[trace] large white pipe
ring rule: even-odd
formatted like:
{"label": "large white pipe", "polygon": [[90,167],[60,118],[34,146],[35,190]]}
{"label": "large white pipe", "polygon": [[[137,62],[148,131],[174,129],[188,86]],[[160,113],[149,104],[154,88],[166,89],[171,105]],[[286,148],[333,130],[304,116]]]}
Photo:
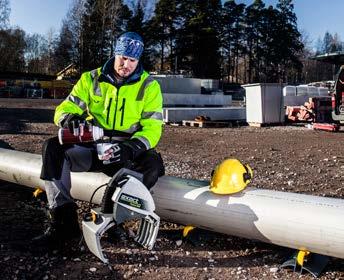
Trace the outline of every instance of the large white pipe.
{"label": "large white pipe", "polygon": [[[252,188],[248,188],[240,193],[233,195],[217,195],[208,191],[208,182],[202,181],[182,179],[168,176],[163,176],[152,190],[158,214],[163,220],[184,224],[189,224],[202,228],[231,235],[248,238],[292,248],[307,250],[316,253],[340,258],[344,258],[344,200],[338,199]],[[41,164],[41,156],[32,154],[4,149],[0,149],[0,179],[31,187],[44,187],[43,181],[39,179]],[[77,199],[88,201],[96,187],[107,182],[110,178],[101,173],[72,173],[72,196]],[[99,204],[103,193],[103,188],[94,196],[94,202]]]}

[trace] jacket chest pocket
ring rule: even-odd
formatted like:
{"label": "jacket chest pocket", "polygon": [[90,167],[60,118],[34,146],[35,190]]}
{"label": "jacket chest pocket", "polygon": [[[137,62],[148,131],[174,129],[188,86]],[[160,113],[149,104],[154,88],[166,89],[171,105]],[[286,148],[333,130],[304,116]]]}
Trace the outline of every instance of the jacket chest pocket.
{"label": "jacket chest pocket", "polygon": [[97,111],[101,110],[102,107],[104,107],[104,101],[105,101],[103,97],[101,96],[94,95],[93,93],[94,92],[90,93],[90,109],[92,110],[96,109]]}
{"label": "jacket chest pocket", "polygon": [[120,126],[130,126],[131,124],[139,122],[141,118],[141,115],[143,106],[143,102],[139,102],[129,96],[126,96],[119,98],[117,108],[117,121]]}
{"label": "jacket chest pocket", "polygon": [[109,112],[114,102],[114,95],[116,94],[114,90],[110,88],[106,89],[103,88],[99,93],[97,93],[93,90],[91,88],[90,93],[90,98],[91,110],[95,111],[98,114],[102,114],[104,117]]}

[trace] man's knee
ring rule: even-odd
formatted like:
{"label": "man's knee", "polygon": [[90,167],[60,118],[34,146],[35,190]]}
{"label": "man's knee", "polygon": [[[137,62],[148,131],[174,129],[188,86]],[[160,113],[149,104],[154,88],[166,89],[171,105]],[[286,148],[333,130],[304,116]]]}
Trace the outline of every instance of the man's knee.
{"label": "man's knee", "polygon": [[164,176],[165,172],[163,161],[159,153],[158,153],[154,150],[148,150],[140,156],[137,160],[137,168],[135,168],[136,171],[142,173],[143,175],[143,182],[148,189],[152,188],[155,184],[160,176]]}
{"label": "man's knee", "polygon": [[150,189],[154,186],[157,181],[159,177],[159,173],[157,169],[152,169],[143,174],[143,182],[145,186],[149,189]]}
{"label": "man's knee", "polygon": [[53,137],[48,139],[43,143],[42,150],[42,155],[45,156],[45,155],[53,153],[54,154],[59,150],[61,149],[60,144],[58,140],[58,137]]}
{"label": "man's knee", "polygon": [[90,171],[92,164],[94,160],[95,156],[94,157],[95,152],[94,148],[91,146],[84,147],[82,146],[76,145],[71,148],[67,150],[66,149],[65,156],[66,154],[66,159],[70,165],[71,171],[78,172],[85,172]]}
{"label": "man's knee", "polygon": [[149,162],[152,166],[156,172],[157,176],[160,177],[164,175],[165,175],[165,169],[162,157],[161,157],[160,153],[157,153],[154,149],[150,155],[150,162]]}
{"label": "man's knee", "polygon": [[44,180],[52,180],[53,178],[58,179],[59,179],[61,175],[61,171],[64,158],[64,151],[62,147],[59,143],[57,137],[52,137],[54,138],[47,139],[44,143],[42,147],[42,167],[41,174],[40,178]]}

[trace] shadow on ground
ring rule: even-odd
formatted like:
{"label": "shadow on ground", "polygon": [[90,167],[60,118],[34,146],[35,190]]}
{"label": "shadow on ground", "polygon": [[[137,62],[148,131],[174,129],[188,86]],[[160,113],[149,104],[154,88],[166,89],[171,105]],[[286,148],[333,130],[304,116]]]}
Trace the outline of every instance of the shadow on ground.
{"label": "shadow on ground", "polygon": [[[42,109],[20,108],[0,108],[0,134],[34,134],[31,132],[27,132],[27,124],[32,123],[52,123],[53,121],[54,110],[50,109]],[[46,133],[36,133],[41,135]]]}

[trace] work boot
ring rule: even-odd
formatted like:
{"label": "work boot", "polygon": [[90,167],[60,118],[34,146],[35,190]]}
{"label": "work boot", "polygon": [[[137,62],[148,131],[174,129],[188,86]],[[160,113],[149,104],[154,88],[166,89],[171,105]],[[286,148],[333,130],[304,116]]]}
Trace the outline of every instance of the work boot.
{"label": "work boot", "polygon": [[44,234],[38,236],[32,239],[31,245],[33,250],[39,250],[43,249],[47,250],[62,249],[66,241],[75,239],[80,238],[81,234],[80,228],[79,226],[77,213],[76,211],[77,207],[75,203],[68,203],[61,206],[59,206],[50,210],[50,224]]}
{"label": "work boot", "polygon": [[79,226],[77,210],[77,206],[76,204],[72,202],[73,203],[68,203],[61,206],[62,222],[62,226],[61,228],[64,241],[68,241],[76,238],[80,238],[81,236],[81,231]]}

